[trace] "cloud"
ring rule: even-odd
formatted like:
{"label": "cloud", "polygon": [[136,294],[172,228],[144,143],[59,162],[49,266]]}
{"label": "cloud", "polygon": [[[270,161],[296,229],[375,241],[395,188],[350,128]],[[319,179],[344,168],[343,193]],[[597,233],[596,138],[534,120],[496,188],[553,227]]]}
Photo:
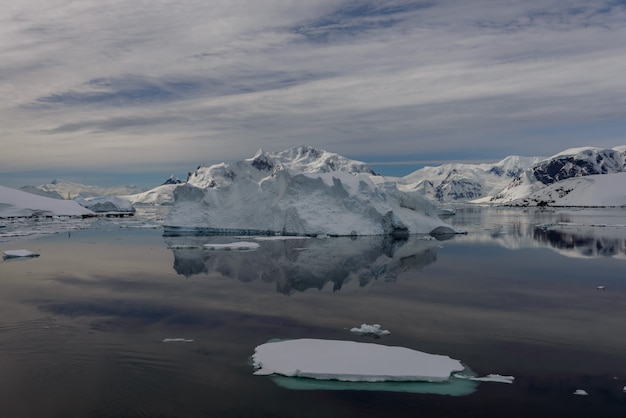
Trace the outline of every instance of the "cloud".
{"label": "cloud", "polygon": [[[616,137],[614,126],[624,120],[626,80],[625,4],[613,1],[460,1],[361,0],[291,1],[256,0],[218,1],[109,2],[56,0],[44,3],[27,0],[0,11],[0,52],[4,58],[0,77],[0,112],[6,116],[0,138],[6,147],[0,158],[4,170],[29,164],[51,168],[78,164],[82,156],[98,154],[92,164],[102,167],[127,164],[207,163],[248,157],[259,147],[275,150],[306,143],[371,161],[403,156],[419,161],[428,155],[457,160],[465,156],[499,159],[508,154],[549,155],[572,146],[625,143],[626,137]],[[598,127],[589,138],[574,134],[586,125]],[[613,126],[610,133],[602,130],[602,123]]]}

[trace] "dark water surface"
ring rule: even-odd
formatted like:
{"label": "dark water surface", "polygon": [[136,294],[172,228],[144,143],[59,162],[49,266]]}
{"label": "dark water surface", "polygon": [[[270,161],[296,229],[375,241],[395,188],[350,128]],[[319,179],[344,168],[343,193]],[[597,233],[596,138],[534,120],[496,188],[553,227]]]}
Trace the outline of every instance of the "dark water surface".
{"label": "dark water surface", "polygon": [[[400,243],[379,238],[290,240],[264,240],[258,252],[210,251],[196,248],[207,242],[234,242],[234,237],[162,237],[162,230],[112,229],[78,231],[0,244],[0,250],[25,248],[42,254],[36,259],[0,262],[0,416],[5,417],[399,417],[626,417],[626,213],[622,211],[524,212],[520,210],[462,210],[447,221],[468,229],[468,235],[440,241],[417,236]],[[516,376],[514,384],[480,383],[472,394],[458,396],[358,390],[294,390],[281,387],[268,377],[254,376],[248,360],[256,346],[274,338],[305,338],[352,340],[402,346],[459,359],[479,375],[494,373]],[[348,329],[363,324],[379,323],[392,334],[378,339],[353,334]],[[162,342],[167,338],[185,338],[190,342]],[[576,389],[585,389],[589,396],[572,395]]]}

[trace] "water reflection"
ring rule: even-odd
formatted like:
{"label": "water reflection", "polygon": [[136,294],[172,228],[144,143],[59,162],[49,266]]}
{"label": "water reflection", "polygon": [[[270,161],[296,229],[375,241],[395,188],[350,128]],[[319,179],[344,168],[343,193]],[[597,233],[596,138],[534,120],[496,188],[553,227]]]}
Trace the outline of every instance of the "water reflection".
{"label": "water reflection", "polygon": [[516,249],[546,246],[555,250],[566,257],[612,257],[626,260],[626,211],[621,209],[576,209],[492,208],[468,207],[458,210],[456,216],[449,220],[454,226],[469,230],[466,240],[490,242],[496,242],[506,248]]}
{"label": "water reflection", "polygon": [[409,270],[418,270],[436,261],[439,242],[429,236],[413,236],[405,240],[394,240],[388,237],[331,238],[327,239],[259,239],[260,246],[259,250],[242,252],[232,251],[209,251],[201,249],[203,244],[210,243],[225,243],[237,241],[236,237],[185,237],[165,237],[166,244],[171,248],[174,255],[174,269],[178,274],[188,277],[216,272],[224,276],[247,282],[259,280],[276,284],[277,292],[285,294],[304,291],[308,289],[323,289],[330,281],[333,291],[339,291],[346,282],[354,280],[363,288],[376,279],[394,283],[400,273]]}
{"label": "water reflection", "polygon": [[567,256],[592,257],[614,257],[626,260],[626,238],[615,237],[607,236],[612,231],[606,231],[607,235],[598,235],[590,233],[586,234],[580,231],[570,231],[564,230],[558,226],[540,226],[535,228],[533,237],[538,241],[546,244]]}

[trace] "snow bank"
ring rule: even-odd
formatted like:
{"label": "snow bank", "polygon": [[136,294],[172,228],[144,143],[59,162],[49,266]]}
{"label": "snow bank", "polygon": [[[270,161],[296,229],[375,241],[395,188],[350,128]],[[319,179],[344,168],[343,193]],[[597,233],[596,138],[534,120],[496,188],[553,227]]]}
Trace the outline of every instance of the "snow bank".
{"label": "snow bank", "polygon": [[174,190],[175,205],[164,222],[165,234],[188,233],[214,233],[318,236],[399,235],[430,232],[438,228],[454,233],[453,229],[438,218],[436,208],[417,192],[400,191],[394,182],[372,181],[374,173],[362,163],[352,161],[340,156],[308,147],[302,147],[273,154],[259,152],[254,158],[234,163],[224,163],[205,168],[200,168],[190,176],[187,184],[179,186]]}
{"label": "snow bank", "polygon": [[447,356],[430,354],[402,347],[389,346],[367,343],[314,339],[298,339],[263,344],[257,347],[252,358],[256,376],[277,374],[292,377],[304,377],[316,379],[327,379],[345,381],[365,381],[370,382],[393,381],[418,381],[441,382],[449,380],[452,373],[464,370],[464,366],[458,361]]}
{"label": "snow bank", "polygon": [[55,199],[37,195],[6,187],[0,185],[0,218],[17,217],[46,216],[80,216],[93,214],[93,212],[83,207],[74,201]]}

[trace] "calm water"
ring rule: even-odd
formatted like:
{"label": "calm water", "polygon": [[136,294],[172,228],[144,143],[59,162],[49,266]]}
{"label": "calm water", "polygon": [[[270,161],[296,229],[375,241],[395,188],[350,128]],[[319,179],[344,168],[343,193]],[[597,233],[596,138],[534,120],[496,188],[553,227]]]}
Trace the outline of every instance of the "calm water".
{"label": "calm water", "polygon": [[[199,246],[207,242],[233,242],[233,237],[163,237],[160,229],[119,228],[119,221],[97,228],[0,243],[0,250],[25,248],[42,254],[36,259],[0,262],[0,417],[367,417],[371,416],[478,417],[626,417],[626,234],[626,211],[581,211],[463,210],[447,220],[468,230],[469,234],[441,241],[416,237],[401,243],[378,238],[260,241],[261,249],[252,252],[210,251],[180,246]],[[255,376],[248,360],[255,347],[273,338],[303,337],[352,340],[402,346],[459,359],[479,375],[494,373],[516,376],[513,384],[481,383],[472,394],[457,396],[362,390],[293,390],[282,387],[269,377]],[[392,334],[379,339],[357,336],[348,330],[363,323],[379,323]],[[191,342],[163,343],[165,338],[185,338]],[[577,388],[586,390],[590,396],[572,395]]]}

